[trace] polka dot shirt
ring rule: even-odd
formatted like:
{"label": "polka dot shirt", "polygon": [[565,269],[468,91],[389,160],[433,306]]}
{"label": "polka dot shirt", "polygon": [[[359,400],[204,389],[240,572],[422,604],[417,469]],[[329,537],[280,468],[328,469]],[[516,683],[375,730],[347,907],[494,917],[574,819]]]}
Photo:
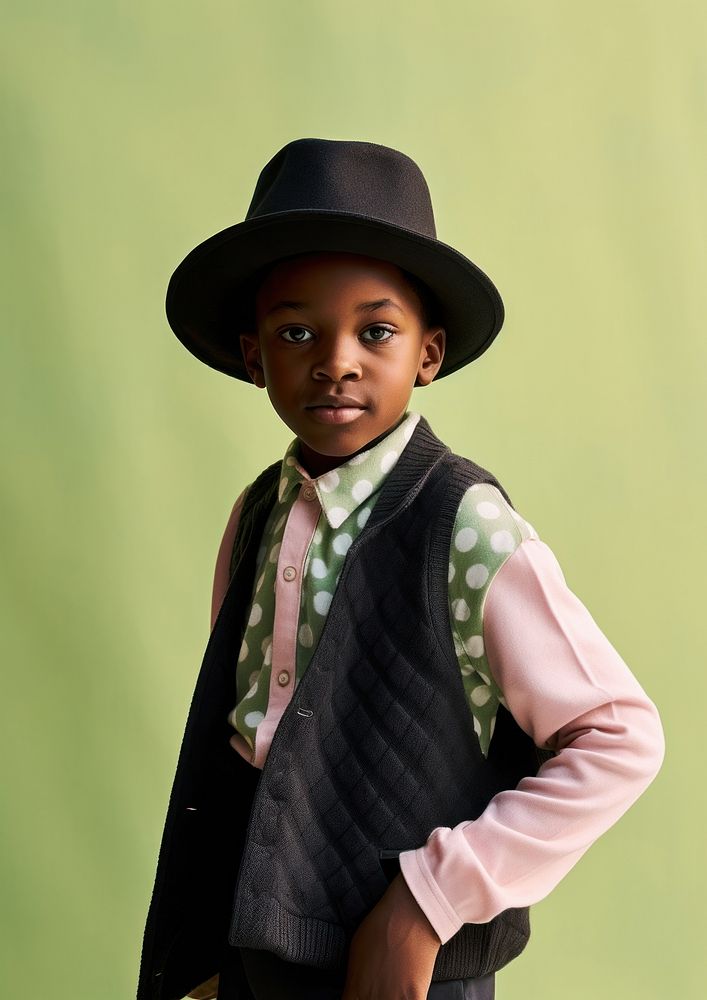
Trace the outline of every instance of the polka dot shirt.
{"label": "polka dot shirt", "polygon": [[[374,446],[313,480],[298,461],[298,439],[292,440],[283,457],[277,499],[267,521],[258,555],[250,612],[236,666],[237,702],[228,720],[255,756],[257,739],[271,740],[274,718],[271,692],[295,670],[294,688],[303,676],[322,631],[347,551],[365,525],[385,481],[411,437],[421,415],[409,410],[399,424]],[[507,558],[524,539],[538,537],[531,525],[513,510],[496,487],[486,483],[471,486],[461,500],[452,534],[449,567],[449,606],[451,631],[470,712],[470,723],[477,733],[483,753],[487,753],[499,704],[505,704],[503,694],[491,675],[485,653],[483,634],[483,605],[489,584]],[[288,519],[301,490],[309,490],[309,498],[318,500],[321,509],[302,564],[294,660],[272,678],[276,584],[279,569],[286,580],[297,575],[297,566],[280,567],[280,552]]]}

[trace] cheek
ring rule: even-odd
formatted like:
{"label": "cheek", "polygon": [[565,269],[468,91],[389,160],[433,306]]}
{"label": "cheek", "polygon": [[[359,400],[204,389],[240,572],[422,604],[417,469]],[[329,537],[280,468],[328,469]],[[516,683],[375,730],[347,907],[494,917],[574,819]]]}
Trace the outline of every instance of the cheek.
{"label": "cheek", "polygon": [[286,356],[277,352],[270,353],[264,352],[261,357],[266,384],[272,389],[275,394],[288,394],[296,385],[302,373],[301,368],[291,356]]}
{"label": "cheek", "polygon": [[422,348],[418,343],[410,342],[406,346],[403,356],[399,360],[397,375],[398,382],[402,384],[407,382],[412,383],[417,376],[422,358]]}
{"label": "cheek", "polygon": [[266,347],[261,347],[260,356],[263,369],[265,373],[277,373],[278,369],[278,359],[276,354]]}

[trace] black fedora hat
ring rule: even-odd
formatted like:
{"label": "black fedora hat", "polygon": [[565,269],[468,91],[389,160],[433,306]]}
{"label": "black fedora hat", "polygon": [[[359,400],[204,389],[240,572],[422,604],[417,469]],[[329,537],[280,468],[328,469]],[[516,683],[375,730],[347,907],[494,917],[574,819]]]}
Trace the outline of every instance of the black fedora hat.
{"label": "black fedora hat", "polygon": [[457,250],[438,240],[428,186],[419,167],[410,157],[392,148],[369,142],[301,138],[284,145],[262,169],[245,220],[214,235],[195,247],[177,267],[169,282],[166,301],[167,320],[177,337],[199,360],[231,376],[250,382],[240,351],[239,333],[252,327],[252,284],[263,268],[281,258],[315,251],[342,251],[361,254],[391,262],[416,276],[432,290],[442,309],[440,320],[446,331],[446,350],[437,380],[478,358],[490,345],[502,326],[504,315],[503,302],[493,283],[477,266]]}

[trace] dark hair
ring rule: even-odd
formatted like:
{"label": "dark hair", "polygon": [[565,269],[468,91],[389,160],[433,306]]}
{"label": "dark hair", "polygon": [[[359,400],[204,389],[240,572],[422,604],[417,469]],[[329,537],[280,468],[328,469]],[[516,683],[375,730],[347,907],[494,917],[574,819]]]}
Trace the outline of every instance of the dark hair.
{"label": "dark hair", "polygon": [[[257,292],[272,270],[286,258],[282,257],[270,262],[257,270],[245,284],[238,289],[238,299],[241,304],[238,313],[238,327],[243,330],[252,330],[256,329],[255,302]],[[444,326],[444,314],[442,305],[438,298],[425,282],[417,276],[397,265],[406,281],[416,294],[421,305],[423,324],[427,329],[433,326]],[[301,253],[290,256],[297,257],[306,255]]]}

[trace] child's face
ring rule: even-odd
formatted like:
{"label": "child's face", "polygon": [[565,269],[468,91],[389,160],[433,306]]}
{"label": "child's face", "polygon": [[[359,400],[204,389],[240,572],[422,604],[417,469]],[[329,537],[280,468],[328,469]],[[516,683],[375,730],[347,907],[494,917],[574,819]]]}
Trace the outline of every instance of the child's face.
{"label": "child's face", "polygon": [[255,307],[257,333],[241,334],[241,346],[246,367],[255,385],[266,389],[275,411],[300,440],[301,458],[310,475],[316,476],[338,465],[395,426],[406,412],[413,387],[430,384],[439,369],[444,355],[444,330],[438,327],[426,328],[419,298],[397,266],[374,258],[345,253],[316,253],[281,261],[270,271],[257,292]]}

